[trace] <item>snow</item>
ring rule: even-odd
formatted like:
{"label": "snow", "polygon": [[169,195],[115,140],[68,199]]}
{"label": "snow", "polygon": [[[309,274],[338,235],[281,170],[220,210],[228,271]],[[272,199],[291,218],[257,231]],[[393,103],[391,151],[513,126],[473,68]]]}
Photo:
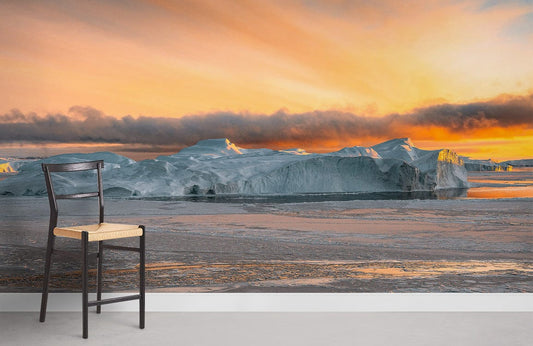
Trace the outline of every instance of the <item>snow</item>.
{"label": "snow", "polygon": [[411,162],[416,160],[426,154],[430,152],[428,151],[422,150],[415,147],[412,142],[409,138],[402,138],[390,140],[372,147],[382,158],[386,158],[397,159],[403,160],[407,162]]}
{"label": "snow", "polygon": [[196,145],[186,148],[182,150],[177,154],[178,156],[189,155],[195,156],[196,155],[204,155],[215,158],[217,157],[235,155],[242,155],[246,150],[237,146],[229,141],[226,137],[223,139],[210,139],[199,141]]}
{"label": "snow", "polygon": [[338,156],[351,157],[355,157],[366,156],[378,159],[383,157],[381,157],[373,148],[362,147],[358,146],[353,146],[355,147],[346,147],[336,152],[331,153],[330,155]]}
{"label": "snow", "polygon": [[[391,140],[369,148],[357,146],[326,154],[308,153],[301,149],[276,150],[266,149],[243,149],[225,138],[204,140],[173,155],[138,162],[113,153],[105,152],[86,154],[70,154],[60,155],[37,161],[25,162],[18,167],[18,174],[0,181],[0,195],[45,195],[46,191],[40,165],[43,161],[58,163],[97,160],[103,159],[105,163],[103,175],[106,195],[125,197],[133,196],[150,197],[180,196],[194,194],[242,194],[246,195],[277,194],[325,193],[403,191],[432,191],[438,189],[467,188],[467,173],[462,161],[455,153],[447,149],[428,151],[416,148],[408,138]],[[92,190],[91,172],[77,176],[67,173],[59,176],[55,183],[57,189],[67,191],[67,185],[72,184],[79,189]]]}

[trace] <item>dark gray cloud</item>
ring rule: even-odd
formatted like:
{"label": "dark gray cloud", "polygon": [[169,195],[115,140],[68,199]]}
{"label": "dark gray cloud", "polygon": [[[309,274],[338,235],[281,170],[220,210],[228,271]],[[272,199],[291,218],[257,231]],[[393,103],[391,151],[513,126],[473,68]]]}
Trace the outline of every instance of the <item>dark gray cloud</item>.
{"label": "dark gray cloud", "polygon": [[406,124],[426,126],[432,125],[446,128],[452,131],[465,133],[473,130],[494,127],[524,126],[528,128],[533,128],[533,94],[527,96],[519,97],[502,96],[495,100],[488,102],[481,102],[457,105],[453,104],[443,104],[424,108],[416,109],[413,113],[400,117]]}
{"label": "dark gray cloud", "polygon": [[71,108],[68,114],[51,114],[40,116],[33,113],[24,114],[16,109],[0,116],[0,141],[104,142],[111,143],[189,146],[202,139],[227,137],[241,145],[263,145],[281,143],[297,143],[301,145],[324,142],[330,140],[346,140],[361,137],[389,138],[410,136],[415,138],[420,136],[408,132],[417,127],[418,135],[421,127],[441,127],[451,132],[467,135],[476,130],[496,127],[505,128],[512,126],[533,129],[533,94],[525,96],[503,96],[488,102],[481,102],[466,104],[442,104],[418,109],[406,114],[392,114],[378,118],[361,116],[347,112],[335,111],[318,111],[296,114],[291,114],[281,111],[270,115],[258,114],[242,114],[227,112],[185,116],[180,118],[149,117],[143,116],[135,118],[130,116],[119,118],[107,115],[93,108],[76,106]]}

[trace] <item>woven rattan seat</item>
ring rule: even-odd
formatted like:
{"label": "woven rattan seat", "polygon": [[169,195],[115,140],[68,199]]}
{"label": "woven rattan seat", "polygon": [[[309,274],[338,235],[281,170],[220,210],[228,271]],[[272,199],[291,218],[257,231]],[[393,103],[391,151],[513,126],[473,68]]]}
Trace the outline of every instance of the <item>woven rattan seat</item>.
{"label": "woven rattan seat", "polygon": [[99,241],[131,237],[137,237],[143,235],[143,229],[135,225],[108,223],[100,223],[98,224],[85,225],[66,227],[55,227],[53,233],[57,236],[66,237],[81,240],[83,231],[88,232],[88,241]]}

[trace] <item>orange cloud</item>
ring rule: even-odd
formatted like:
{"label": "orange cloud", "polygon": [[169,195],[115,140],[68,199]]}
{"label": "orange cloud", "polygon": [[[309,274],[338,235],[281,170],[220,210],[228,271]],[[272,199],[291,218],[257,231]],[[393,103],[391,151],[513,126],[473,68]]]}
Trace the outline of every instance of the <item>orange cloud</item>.
{"label": "orange cloud", "polygon": [[117,115],[142,114],[171,117],[220,111],[270,113],[283,109],[296,113],[325,109],[355,110],[373,108],[376,115],[407,111],[436,99],[457,103],[481,100],[502,93],[523,94],[533,89],[533,47],[531,35],[506,29],[532,10],[530,4],[517,2],[503,6],[483,6],[485,1],[338,1],[234,1],[212,0],[154,1],[131,0],[127,5],[102,0],[89,2],[39,1],[2,1],[0,27],[0,103],[4,112],[13,108],[42,112],[59,112],[74,104],[91,105]]}

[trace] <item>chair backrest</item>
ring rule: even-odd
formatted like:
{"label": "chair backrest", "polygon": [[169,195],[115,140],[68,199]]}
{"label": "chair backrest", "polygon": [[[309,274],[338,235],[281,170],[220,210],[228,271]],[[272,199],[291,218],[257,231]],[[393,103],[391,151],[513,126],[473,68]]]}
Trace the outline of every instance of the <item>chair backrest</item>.
{"label": "chair backrest", "polygon": [[[99,221],[100,223],[104,222],[104,207],[103,198],[102,171],[104,164],[103,160],[99,160],[97,161],[79,162],[75,163],[51,164],[43,163],[42,168],[45,178],[50,208],[50,233],[57,226],[58,210],[57,199],[75,199],[93,197],[98,197],[99,205]],[[92,170],[97,170],[97,185],[98,191],[94,192],[87,192],[71,194],[55,194],[51,173],[72,172],[89,171]]]}

